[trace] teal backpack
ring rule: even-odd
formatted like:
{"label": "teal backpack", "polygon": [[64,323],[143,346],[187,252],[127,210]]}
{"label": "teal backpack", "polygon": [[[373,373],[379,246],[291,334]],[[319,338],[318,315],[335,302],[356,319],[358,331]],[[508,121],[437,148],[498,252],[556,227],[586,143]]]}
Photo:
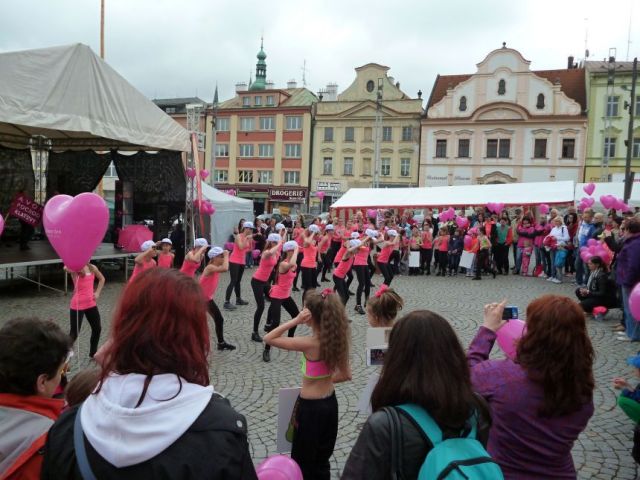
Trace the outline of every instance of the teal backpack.
{"label": "teal backpack", "polygon": [[[419,472],[418,480],[500,480],[504,478],[500,468],[476,438],[477,420],[475,414],[471,419],[472,428],[467,437],[443,439],[443,433],[431,416],[421,407],[415,404],[404,404],[396,407],[406,413],[417,424],[433,446],[427,455]],[[401,419],[397,418],[392,422],[392,457],[398,454],[398,444],[394,448],[393,443],[402,444],[402,439],[396,437],[396,425],[393,425]],[[402,478],[402,476],[393,471],[393,478]]]}

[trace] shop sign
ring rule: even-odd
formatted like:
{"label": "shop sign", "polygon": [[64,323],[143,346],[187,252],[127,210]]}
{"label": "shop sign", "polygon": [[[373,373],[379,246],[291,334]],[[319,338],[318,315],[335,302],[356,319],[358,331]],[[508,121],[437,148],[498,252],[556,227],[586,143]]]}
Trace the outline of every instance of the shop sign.
{"label": "shop sign", "polygon": [[275,200],[295,202],[304,202],[306,195],[306,189],[298,189],[276,188],[270,188],[269,191],[269,197],[271,200]]}
{"label": "shop sign", "polygon": [[317,191],[328,191],[341,192],[342,190],[342,186],[341,182],[340,182],[317,181],[316,188]]}

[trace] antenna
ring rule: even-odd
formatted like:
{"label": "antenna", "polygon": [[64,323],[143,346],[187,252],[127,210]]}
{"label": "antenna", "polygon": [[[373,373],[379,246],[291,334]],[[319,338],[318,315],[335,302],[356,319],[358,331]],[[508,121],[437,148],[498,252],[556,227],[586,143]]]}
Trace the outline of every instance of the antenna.
{"label": "antenna", "polygon": [[302,81],[303,87],[305,87],[307,86],[306,79],[306,74],[308,71],[306,67],[306,58],[303,62],[303,66],[301,67],[302,73]]}
{"label": "antenna", "polygon": [[588,18],[584,18],[585,24],[585,36],[584,49],[585,61],[587,60],[589,56],[588,43]]}

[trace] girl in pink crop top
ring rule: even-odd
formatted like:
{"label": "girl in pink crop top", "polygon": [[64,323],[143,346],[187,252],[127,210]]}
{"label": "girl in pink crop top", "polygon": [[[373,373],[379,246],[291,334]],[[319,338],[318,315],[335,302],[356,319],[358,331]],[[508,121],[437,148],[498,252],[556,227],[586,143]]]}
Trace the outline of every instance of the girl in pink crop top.
{"label": "girl in pink crop top", "polygon": [[209,246],[204,244],[203,246],[197,247],[194,246],[186,255],[182,265],[179,271],[190,277],[194,278],[196,272],[201,265],[204,257],[205,252]]}
{"label": "girl in pink crop top", "polygon": [[[329,478],[329,459],[332,454],[337,434],[338,414],[338,406],[334,390],[335,383],[351,379],[351,371],[349,363],[349,334],[348,320],[345,309],[339,297],[329,288],[320,293],[309,291],[303,311],[290,321],[274,329],[264,337],[265,343],[285,350],[301,352],[302,388],[292,418],[293,438],[291,456],[300,466],[304,478]],[[285,332],[290,331],[300,324],[305,324],[311,327],[312,335],[300,337],[282,336]]]}
{"label": "girl in pink crop top", "polygon": [[158,252],[155,246],[148,248],[144,251],[137,255],[134,260],[134,268],[132,273],[129,279],[129,282],[132,282],[134,278],[140,274],[148,269],[156,267],[156,262],[154,259],[157,255]]}
{"label": "girl in pink crop top", "polygon": [[[64,267],[65,271],[70,274],[74,285],[74,292],[70,302],[70,331],[69,335],[75,343],[81,329],[83,319],[86,315],[91,330],[89,356],[92,357],[96,353],[101,331],[101,321],[99,312],[97,306],[97,302],[105,283],[105,278],[96,266],[92,264],[87,264],[78,272],[73,272]],[[93,287],[96,279],[98,280],[98,285],[95,291]]]}
{"label": "girl in pink crop top", "polygon": [[161,251],[158,255],[157,262],[157,267],[168,268],[173,268],[174,254],[171,252],[172,246],[169,239],[163,239],[160,243]]}

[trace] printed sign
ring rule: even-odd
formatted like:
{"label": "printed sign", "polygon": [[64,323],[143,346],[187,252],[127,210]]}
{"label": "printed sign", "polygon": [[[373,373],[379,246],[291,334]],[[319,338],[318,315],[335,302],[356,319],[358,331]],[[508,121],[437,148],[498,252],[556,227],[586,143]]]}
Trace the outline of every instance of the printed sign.
{"label": "printed sign", "polygon": [[306,189],[298,189],[276,188],[271,188],[268,192],[269,196],[271,200],[292,201],[299,202],[303,201],[306,197]]}
{"label": "printed sign", "polygon": [[409,267],[412,268],[419,268],[420,266],[420,252],[416,251],[411,251],[409,255]]}
{"label": "printed sign", "polygon": [[371,399],[372,393],[374,389],[378,382],[380,376],[379,372],[375,372],[370,375],[367,383],[361,393],[358,401],[357,406],[358,411],[362,414],[370,415],[372,412],[371,403]]}
{"label": "printed sign", "polygon": [[467,251],[463,251],[461,255],[459,266],[464,268],[469,269],[471,268],[474,260],[475,254]]}
{"label": "printed sign", "polygon": [[279,390],[278,397],[277,435],[276,442],[276,449],[278,453],[285,453],[291,451],[291,443],[286,438],[294,406],[302,388],[300,387],[296,387],[294,388],[284,388]]}
{"label": "printed sign", "polygon": [[44,207],[23,195],[20,195],[15,198],[12,203],[9,210],[8,215],[13,216],[26,223],[34,227],[40,224]]}

